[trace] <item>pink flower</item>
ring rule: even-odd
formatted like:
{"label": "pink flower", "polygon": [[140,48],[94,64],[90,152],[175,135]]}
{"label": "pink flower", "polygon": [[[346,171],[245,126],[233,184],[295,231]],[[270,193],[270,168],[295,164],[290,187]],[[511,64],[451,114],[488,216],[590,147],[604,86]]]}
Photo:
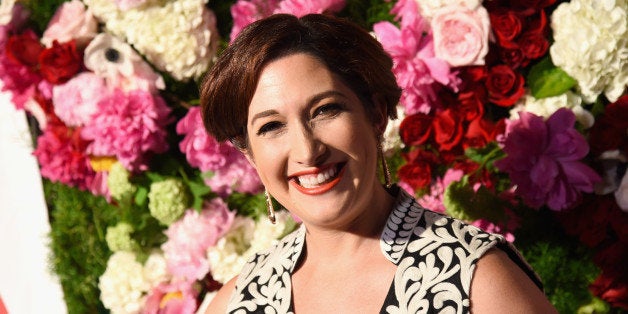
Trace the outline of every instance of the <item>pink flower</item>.
{"label": "pink flower", "polygon": [[207,249],[215,245],[219,238],[223,236],[229,229],[235,217],[235,212],[229,211],[226,204],[219,198],[214,198],[209,202],[205,203],[204,208],[200,213],[194,209],[187,210],[183,218],[169,226],[165,233],[168,239],[161,247],[164,252],[169,272],[176,277],[183,277],[189,280],[200,280],[209,272],[210,268],[209,262],[207,258]]}
{"label": "pink flower", "polygon": [[300,17],[311,13],[338,12],[345,6],[345,0],[271,0],[267,1],[263,0],[238,0],[231,8],[231,14],[233,18],[233,25],[230,36],[230,40],[233,41],[245,26],[253,22],[276,13],[282,13],[291,14]]}
{"label": "pink flower", "polygon": [[48,47],[52,46],[52,42],[56,40],[62,43],[75,39],[78,46],[84,46],[96,35],[97,31],[98,23],[95,18],[80,0],[72,0],[61,4],[48,24],[47,28],[42,35],[41,42]]}
{"label": "pink flower", "polygon": [[168,146],[166,139],[167,134],[164,128],[169,121],[168,117],[170,110],[162,98],[141,90],[132,91],[128,93],[124,93],[119,90],[115,91],[98,101],[98,108],[91,121],[82,129],[81,137],[92,141],[87,149],[88,153],[98,156],[115,156],[129,171],[147,170],[147,163],[148,153],[161,153],[167,150]]}
{"label": "pink flower", "polygon": [[193,282],[185,281],[177,281],[179,282],[167,283],[161,283],[150,292],[147,298],[146,303],[142,312],[144,314],[190,314],[195,313],[197,305],[196,299],[199,292],[194,289]]}
{"label": "pink flower", "polygon": [[66,125],[75,127],[84,125],[91,121],[91,116],[98,110],[97,103],[109,93],[104,79],[91,72],[82,72],[65,83],[60,85],[53,86],[53,94],[52,98],[54,106],[54,112]]}
{"label": "pink flower", "polygon": [[77,132],[60,123],[53,125],[49,125],[37,139],[37,146],[33,153],[37,159],[39,164],[42,177],[46,178],[54,182],[58,182],[84,190],[91,188],[96,174],[91,168],[88,157],[85,153],[86,142],[79,137]]}
{"label": "pink flower", "polygon": [[450,183],[459,181],[463,177],[464,173],[462,170],[456,169],[448,169],[443,176],[443,178],[437,178],[435,182],[431,185],[429,194],[425,194],[425,195],[416,201],[423,207],[430,210],[441,213],[445,213],[446,209],[443,203],[443,197],[445,190]]}
{"label": "pink flower", "polygon": [[475,65],[484,65],[484,59],[488,52],[489,48],[489,44],[490,22],[488,13],[484,7],[480,6],[473,10],[459,4],[457,5],[452,4],[437,10],[431,20],[431,24],[434,40],[434,49],[436,57],[448,62],[453,67]]}
{"label": "pink flower", "polygon": [[410,115],[418,112],[429,113],[437,104],[437,92],[440,87],[447,86],[456,89],[459,81],[451,72],[448,63],[435,56],[433,39],[426,20],[419,15],[416,2],[409,0],[401,0],[395,6],[392,12],[397,14],[401,18],[400,29],[389,22],[377,22],[373,27],[374,32],[386,51],[391,55],[394,63],[393,69],[398,83],[403,90],[401,101],[405,109],[406,114]]}
{"label": "pink flower", "polygon": [[244,156],[231,143],[219,143],[213,137],[208,134],[204,128],[199,107],[192,107],[184,117],[177,123],[176,130],[178,134],[185,135],[179,146],[180,150],[186,155],[187,160],[191,166],[199,168],[203,172],[213,172],[212,177],[206,180],[206,184],[211,187],[213,191],[221,195],[225,195],[229,194],[234,190],[245,193],[256,193],[260,191],[261,186],[261,182],[255,170],[248,162]]}
{"label": "pink flower", "polygon": [[537,208],[545,204],[553,210],[561,210],[571,208],[578,200],[581,192],[592,192],[595,183],[602,180],[597,173],[580,161],[588,154],[589,148],[587,143],[583,136],[574,128],[575,116],[569,109],[562,108],[558,110],[545,121],[539,116],[526,112],[520,112],[518,120],[508,121],[503,150],[508,155],[495,163],[498,169],[508,173],[512,182],[516,187],[516,193],[521,196],[528,205]]}

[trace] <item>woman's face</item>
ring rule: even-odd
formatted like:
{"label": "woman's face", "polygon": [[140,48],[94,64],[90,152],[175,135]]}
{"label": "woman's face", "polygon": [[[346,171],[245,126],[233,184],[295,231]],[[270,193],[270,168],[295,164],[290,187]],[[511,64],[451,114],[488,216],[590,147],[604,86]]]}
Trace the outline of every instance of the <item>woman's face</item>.
{"label": "woman's face", "polygon": [[377,129],[368,117],[362,103],[354,92],[345,85],[319,61],[307,54],[300,53],[283,57],[268,64],[262,72],[248,111],[247,128],[249,143],[247,156],[256,169],[268,191],[284,206],[304,221],[307,225],[337,228],[360,220],[360,216],[372,205],[380,203],[372,199],[382,195],[372,191],[382,190],[377,175]]}

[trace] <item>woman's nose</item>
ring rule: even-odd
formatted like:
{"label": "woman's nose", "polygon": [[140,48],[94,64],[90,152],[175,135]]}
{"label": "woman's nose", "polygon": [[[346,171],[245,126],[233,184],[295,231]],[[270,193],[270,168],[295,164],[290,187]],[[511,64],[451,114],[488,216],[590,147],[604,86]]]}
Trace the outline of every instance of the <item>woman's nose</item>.
{"label": "woman's nose", "polygon": [[291,149],[291,158],[297,163],[308,166],[314,166],[322,164],[327,154],[327,150],[326,146],[314,133],[311,129],[304,126],[294,130],[290,145]]}

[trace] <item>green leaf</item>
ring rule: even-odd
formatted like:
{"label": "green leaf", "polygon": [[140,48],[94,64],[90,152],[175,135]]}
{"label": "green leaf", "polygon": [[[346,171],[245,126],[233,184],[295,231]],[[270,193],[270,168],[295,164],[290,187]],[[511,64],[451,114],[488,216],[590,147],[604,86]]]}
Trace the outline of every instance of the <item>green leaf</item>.
{"label": "green leaf", "polygon": [[446,213],[452,217],[467,221],[473,221],[481,218],[494,222],[505,221],[505,215],[503,201],[500,199],[484,186],[480,186],[476,192],[469,182],[468,176],[464,176],[461,180],[450,184],[445,190],[443,198],[443,203],[446,208]]}
{"label": "green leaf", "polygon": [[[247,216],[257,219],[262,216],[266,215],[266,201],[263,193],[253,195],[249,194],[234,192],[228,196],[227,201],[229,208],[236,209],[240,215]],[[279,209],[280,207],[278,203],[274,201],[275,209]]]}
{"label": "green leaf", "polygon": [[527,80],[532,96],[538,99],[560,95],[571,89],[577,82],[560,68],[555,66],[548,56],[532,67],[528,75]]}
{"label": "green leaf", "polygon": [[135,202],[139,207],[143,207],[146,206],[148,198],[148,188],[147,188],[143,186],[139,186],[137,191],[135,195]]}
{"label": "green leaf", "polygon": [[479,148],[467,148],[465,151],[465,156],[476,163],[490,171],[495,171],[494,162],[507,156],[495,141],[489,143],[483,147]]}
{"label": "green leaf", "polygon": [[192,193],[193,201],[192,207],[196,209],[197,210],[201,210],[204,200],[204,196],[210,193],[212,189],[203,183],[201,183],[193,181],[188,181],[187,183],[189,187],[190,192]]}

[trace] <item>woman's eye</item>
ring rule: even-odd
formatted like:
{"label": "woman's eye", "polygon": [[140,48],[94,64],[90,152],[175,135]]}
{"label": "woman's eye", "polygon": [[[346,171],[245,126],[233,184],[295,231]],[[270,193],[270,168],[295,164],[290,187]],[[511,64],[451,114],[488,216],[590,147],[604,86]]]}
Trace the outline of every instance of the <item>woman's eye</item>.
{"label": "woman's eye", "polygon": [[257,135],[263,135],[269,132],[271,132],[279,129],[282,125],[282,123],[276,121],[272,121],[272,122],[265,123],[265,124],[261,126],[257,132]]}
{"label": "woman's eye", "polygon": [[315,117],[322,115],[327,116],[334,116],[340,112],[341,110],[342,112],[342,107],[340,104],[334,103],[330,103],[317,107],[319,108],[316,108],[312,116]]}

